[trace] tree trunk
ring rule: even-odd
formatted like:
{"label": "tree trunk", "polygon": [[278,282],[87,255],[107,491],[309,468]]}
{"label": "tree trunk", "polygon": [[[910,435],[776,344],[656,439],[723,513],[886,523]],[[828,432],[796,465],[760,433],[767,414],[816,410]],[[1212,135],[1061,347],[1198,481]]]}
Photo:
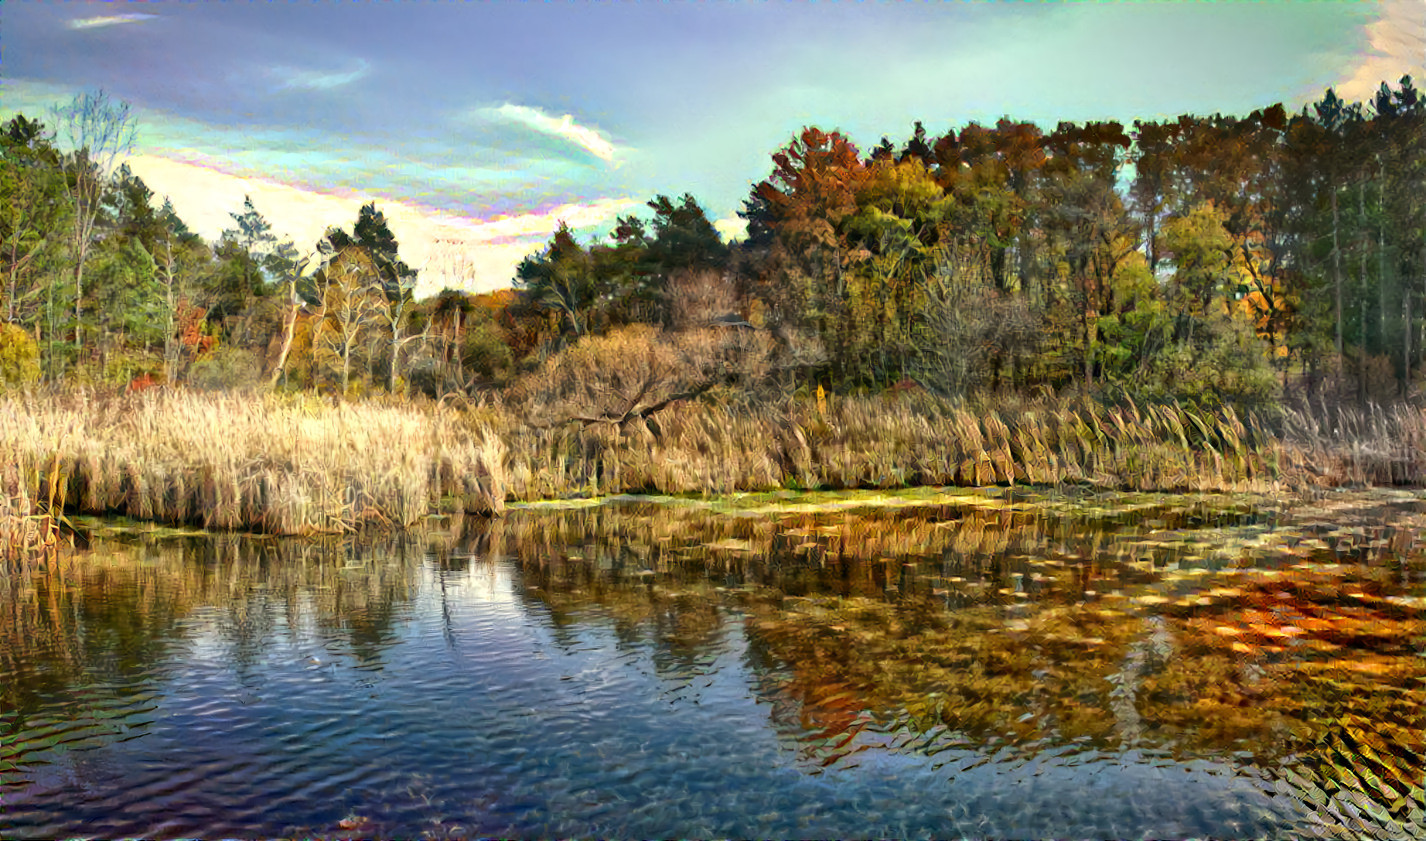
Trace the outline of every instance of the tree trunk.
{"label": "tree trunk", "polygon": [[74,307],[75,324],[74,329],[75,345],[77,353],[82,347],[82,303],[83,271],[88,249],[87,242],[82,244],[77,243],[75,270],[75,279],[76,297]]}
{"label": "tree trunk", "polygon": [[1386,209],[1384,193],[1385,183],[1384,166],[1379,157],[1378,190],[1378,206],[1377,210],[1378,222],[1378,276],[1377,280],[1378,294],[1378,333],[1384,354],[1389,352],[1387,337],[1388,306],[1386,260],[1385,227]]}
{"label": "tree trunk", "polygon": [[1403,284],[1403,319],[1404,325],[1403,338],[1403,377],[1400,392],[1403,397],[1408,396],[1411,383],[1412,367],[1411,349],[1412,345],[1412,322],[1411,291],[1408,284]]}
{"label": "tree trunk", "polygon": [[1343,310],[1341,264],[1339,241],[1339,210],[1336,184],[1334,180],[1331,186],[1332,192],[1331,200],[1332,218],[1332,246],[1335,306],[1334,310],[1335,330],[1334,345],[1338,360],[1338,368],[1340,373],[1340,362],[1343,352]]}
{"label": "tree trunk", "polygon": [[296,279],[289,279],[289,310],[284,321],[284,330],[283,339],[277,360],[269,382],[269,389],[275,388],[284,371],[293,341],[295,332],[295,322],[299,307],[299,300],[295,289]]}
{"label": "tree trunk", "polygon": [[1364,201],[1365,185],[1360,183],[1358,193],[1359,203],[1359,225],[1362,231],[1359,249],[1359,299],[1358,303],[1359,325],[1359,352],[1358,401],[1361,408],[1366,409],[1368,394],[1367,386],[1369,351],[1369,345],[1367,339],[1367,315],[1366,308],[1368,280],[1367,275],[1367,247],[1371,241],[1366,227],[1365,206]]}
{"label": "tree trunk", "polygon": [[172,384],[176,378],[177,361],[179,350],[179,339],[176,335],[177,322],[176,315],[177,300],[175,294],[174,262],[172,252],[171,243],[165,238],[164,265],[165,326],[164,353],[164,375],[166,383]]}
{"label": "tree trunk", "polygon": [[388,394],[395,394],[400,346],[400,341],[397,334],[393,332],[390,347],[391,357],[389,369],[388,386]]}
{"label": "tree trunk", "polygon": [[464,389],[466,381],[463,365],[462,346],[464,321],[462,312],[457,310],[455,317],[455,341],[454,358],[456,370],[456,375],[458,380]]}
{"label": "tree trunk", "polygon": [[342,355],[343,364],[342,365],[341,390],[342,398],[345,399],[347,395],[349,379],[351,344],[347,343],[344,347],[344,351]]}

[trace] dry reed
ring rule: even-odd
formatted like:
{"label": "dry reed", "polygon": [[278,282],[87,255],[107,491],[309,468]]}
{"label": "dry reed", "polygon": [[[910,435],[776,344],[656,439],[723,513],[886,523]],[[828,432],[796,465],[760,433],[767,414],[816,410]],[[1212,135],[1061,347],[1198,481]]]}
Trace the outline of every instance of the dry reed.
{"label": "dry reed", "polygon": [[1410,408],[1287,412],[1281,431],[1227,408],[1210,412],[1180,405],[1104,405],[1090,400],[1007,397],[957,403],[914,393],[733,406],[691,401],[674,404],[652,417],[622,423],[530,425],[500,404],[331,403],[312,397],[151,391],[115,397],[84,393],[0,396],[0,446],[18,455],[6,482],[4,541],[16,542],[40,490],[41,470],[61,440],[58,465],[70,503],[80,511],[284,534],[351,531],[364,524],[410,527],[437,507],[498,514],[507,498],[530,500],[641,492],[713,494],[786,488],[836,489],[988,484],[1083,485],[1143,491],[1272,491],[1323,484],[1426,484],[1426,411]]}
{"label": "dry reed", "polygon": [[25,569],[33,561],[55,558],[65,539],[62,529],[65,497],[58,455],[50,455],[46,462],[35,458],[33,454],[17,453],[13,460],[0,462],[0,573],[15,569]]}
{"label": "dry reed", "polygon": [[1300,462],[1284,454],[1285,444],[1255,418],[1244,419],[1230,408],[1204,412],[1180,405],[1106,406],[1097,403],[1001,400],[984,406],[938,400],[924,395],[826,398],[823,406],[810,400],[779,406],[730,407],[692,403],[673,405],[650,421],[547,429],[524,426],[509,418],[496,422],[511,454],[509,494],[522,500],[640,491],[682,494],[764,490],[783,487],[836,489],[950,485],[1081,484],[1132,490],[1273,490],[1298,478],[1283,468]]}
{"label": "dry reed", "polygon": [[52,396],[16,395],[0,396],[0,448],[17,454],[20,464],[33,464],[48,455],[57,437],[63,442],[59,455],[72,503],[79,511],[120,514],[147,520],[197,524],[214,529],[246,529],[282,534],[350,531],[367,524],[407,527],[421,520],[445,497],[471,513],[500,513],[504,500],[500,442],[479,430],[469,431],[455,412],[374,404],[329,404],[319,399],[171,391],[150,391],[113,397],[77,392]]}
{"label": "dry reed", "polygon": [[1291,409],[1286,412],[1283,438],[1292,454],[1295,466],[1321,484],[1342,485],[1426,485],[1426,408],[1403,405],[1384,407],[1373,404],[1366,409],[1326,407]]}

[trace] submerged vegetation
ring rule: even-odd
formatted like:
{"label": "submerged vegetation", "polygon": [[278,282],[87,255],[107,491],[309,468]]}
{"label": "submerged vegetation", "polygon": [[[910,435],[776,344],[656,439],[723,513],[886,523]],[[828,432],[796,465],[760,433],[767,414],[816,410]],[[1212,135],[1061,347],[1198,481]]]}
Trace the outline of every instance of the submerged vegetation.
{"label": "submerged vegetation", "polygon": [[1280,780],[1280,790],[1314,803],[1313,837],[1413,837],[1426,822],[1420,808],[1422,735],[1415,724],[1426,704],[1426,670],[1417,654],[1426,617],[1426,510],[1419,492],[1325,492],[1310,504],[1244,494],[1062,496],[982,491],[834,495],[820,502],[761,496],[733,503],[621,502],[561,512],[521,512],[489,528],[487,550],[519,561],[528,589],[566,623],[605,615],[622,627],[651,626],[674,654],[696,652],[722,623],[716,604],[743,614],[768,678],[760,689],[797,719],[807,760],[834,764],[867,747],[869,734],[902,732],[894,747],[937,754],[962,747],[1010,757],[1129,748],[1181,760],[1191,756],[1246,756]]}
{"label": "submerged vegetation", "polygon": [[1224,763],[1303,807],[1310,820],[1293,837],[1414,838],[1423,828],[1419,714],[1426,705],[1426,668],[1418,655],[1426,613],[1426,500],[1418,490],[1320,491],[1307,502],[1251,493],[1146,494],[1077,489],[1049,492],[1020,488],[748,494],[711,499],[629,497],[594,503],[513,504],[504,518],[450,516],[408,534],[274,540],[232,535],[171,535],[86,522],[95,557],[48,574],[0,581],[0,594],[15,606],[0,622],[0,669],[26,679],[0,681],[0,701],[20,714],[0,760],[20,769],[45,759],[56,697],[83,699],[64,741],[115,739],[110,713],[149,698],[114,689],[139,678],[197,626],[248,670],[308,668],[271,655],[286,629],[301,628],[323,663],[351,663],[371,681],[408,679],[395,669],[418,595],[455,612],[475,588],[481,621],[447,626],[451,646],[460,645],[508,598],[550,628],[550,645],[585,652],[591,629],[613,628],[621,662],[649,651],[670,695],[707,671],[723,636],[744,634],[751,691],[806,768],[849,767],[868,748],[1005,764],[1122,762],[1130,752],[1168,768],[1204,761]]}

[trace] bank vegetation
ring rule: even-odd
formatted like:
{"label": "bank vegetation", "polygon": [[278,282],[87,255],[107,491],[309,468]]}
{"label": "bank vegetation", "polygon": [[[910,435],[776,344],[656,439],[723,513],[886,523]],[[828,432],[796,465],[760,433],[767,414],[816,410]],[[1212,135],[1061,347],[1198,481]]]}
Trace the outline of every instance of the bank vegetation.
{"label": "bank vegetation", "polygon": [[693,196],[659,196],[590,240],[563,224],[507,278],[476,278],[469,250],[449,242],[422,267],[409,266],[375,201],[307,247],[281,239],[249,198],[215,242],[205,241],[123,164],[138,129],[126,104],[88,93],[38,119],[17,114],[0,129],[0,446],[0,539],[14,556],[53,547],[64,510],[273,533],[342,532],[370,525],[408,527],[443,508],[497,515],[508,501],[638,492],[713,494],[748,490],[1010,484],[1176,490],[1424,483],[1426,347],[1426,101],[1408,76],[1353,104],[1328,91],[1318,103],[1153,122],[972,123],[861,149],[842,133],[807,126],[772,156],[769,176],[751,186],[741,212],[747,236],[729,243]]}
{"label": "bank vegetation", "polygon": [[[1007,397],[954,401],[914,392],[867,396],[818,395],[771,404],[670,398],[669,389],[650,386],[644,399],[612,408],[588,404],[580,414],[552,423],[548,413],[570,395],[556,389],[471,403],[455,401],[333,401],[309,395],[220,393],[159,389],[136,393],[14,393],[0,397],[0,449],[17,455],[6,475],[0,532],[12,557],[54,546],[63,509],[218,529],[298,534],[416,526],[432,513],[453,510],[498,516],[508,502],[632,493],[715,494],[776,489],[895,488],[922,485],[1073,485],[1140,490],[1302,490],[1341,485],[1426,484],[1426,411],[1407,408],[1286,410],[1274,423],[1230,408],[1203,410],[1176,404],[1104,404],[1093,400]],[[666,403],[660,410],[643,416],[639,407]]]}

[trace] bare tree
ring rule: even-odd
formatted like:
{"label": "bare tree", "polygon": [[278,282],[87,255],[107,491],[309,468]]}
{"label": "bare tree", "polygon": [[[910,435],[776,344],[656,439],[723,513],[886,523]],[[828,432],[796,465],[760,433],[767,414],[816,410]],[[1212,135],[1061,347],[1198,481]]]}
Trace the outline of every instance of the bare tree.
{"label": "bare tree", "polygon": [[428,278],[436,277],[445,288],[465,290],[475,278],[476,272],[472,254],[475,246],[469,242],[459,239],[444,237],[435,241],[432,255],[422,273]]}
{"label": "bare tree", "polygon": [[119,162],[130,152],[136,139],[137,127],[127,102],[110,100],[106,92],[80,93],[66,106],[52,108],[58,139],[68,144],[69,153],[61,158],[66,176],[65,184],[74,208],[73,227],[75,300],[74,307],[76,348],[82,346],[83,273],[103,199]]}
{"label": "bare tree", "polygon": [[352,355],[370,326],[381,320],[385,299],[380,272],[366,249],[354,246],[343,249],[323,269],[326,281],[323,310],[324,317],[319,327],[314,349],[319,346],[340,358],[340,381],[342,394],[347,395]]}
{"label": "bare tree", "polygon": [[766,331],[709,328],[673,333],[646,325],[630,325],[600,336],[586,336],[553,356],[541,368],[521,379],[509,394],[533,425],[548,427],[566,423],[623,425],[649,418],[678,401],[695,398],[726,382],[765,379],[770,369],[774,340]]}
{"label": "bare tree", "polygon": [[403,278],[398,275],[393,288],[385,289],[385,307],[381,314],[388,328],[389,334],[390,367],[388,382],[388,392],[395,394],[398,375],[400,354],[403,347],[408,343],[425,339],[429,328],[419,333],[403,336],[402,332],[408,320],[408,308],[413,299],[415,276]]}
{"label": "bare tree", "polygon": [[[288,260],[285,265],[284,278],[287,287],[288,305],[284,320],[282,339],[277,358],[269,378],[269,388],[275,388],[284,371],[294,338],[296,320],[303,303],[297,291],[297,284],[312,259],[312,254],[302,258]],[[284,243],[279,249],[289,248],[291,243]]]}
{"label": "bare tree", "polygon": [[206,247],[199,242],[189,242],[176,238],[172,231],[167,231],[158,243],[154,253],[155,276],[163,296],[164,336],[164,364],[165,382],[174,383],[179,373],[184,344],[183,332],[185,321],[202,315],[202,311],[191,302],[194,285],[208,263],[209,254]]}
{"label": "bare tree", "polygon": [[1006,295],[995,289],[984,245],[969,247],[947,247],[938,254],[935,269],[927,275],[925,324],[916,341],[915,378],[924,388],[945,395],[958,395],[985,384],[987,372],[995,378],[1006,355],[1033,352],[1038,326],[1023,297]]}
{"label": "bare tree", "polygon": [[745,323],[738,314],[738,302],[735,288],[730,278],[712,269],[677,271],[670,279],[666,295],[671,326],[677,330],[694,329],[717,324],[730,326]]}
{"label": "bare tree", "polygon": [[466,380],[460,351],[464,330],[474,309],[468,289],[469,284],[476,276],[471,243],[460,239],[442,238],[436,241],[434,253],[423,272],[423,276],[440,278],[442,287],[433,304],[428,332],[434,330],[441,347],[440,364],[443,379],[451,377],[453,368],[455,381],[465,384]]}

